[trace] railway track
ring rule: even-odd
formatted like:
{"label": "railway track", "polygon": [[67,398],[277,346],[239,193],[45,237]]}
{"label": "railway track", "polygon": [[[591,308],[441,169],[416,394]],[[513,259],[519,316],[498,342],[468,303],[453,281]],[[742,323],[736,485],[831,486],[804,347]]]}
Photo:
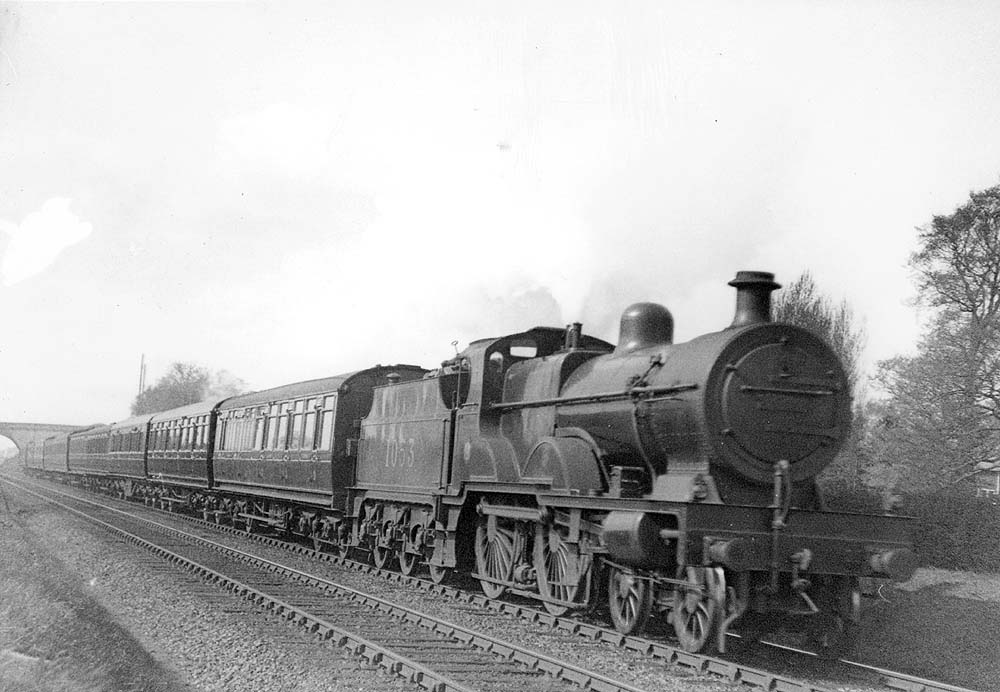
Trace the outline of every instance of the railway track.
{"label": "railway track", "polygon": [[[405,679],[434,692],[472,692],[476,690],[585,689],[612,692],[642,692],[639,688],[512,642],[502,640],[328,580],[134,514],[106,504],[49,489],[42,493],[5,477],[6,482],[103,527],[126,540],[234,594],[247,599]],[[55,499],[48,493],[58,493],[61,499]]]}
{"label": "railway track", "polygon": [[[533,624],[542,624],[561,631],[576,635],[588,641],[627,649],[661,661],[673,668],[696,674],[705,675],[751,688],[795,692],[825,692],[826,688],[814,683],[767,671],[742,661],[689,653],[659,640],[621,634],[614,630],[573,617],[557,617],[530,605],[489,598],[473,591],[402,574],[341,556],[318,552],[309,547],[262,534],[253,534],[252,538],[266,545],[313,559],[318,559],[365,574],[374,575],[395,583],[487,610],[514,616]],[[966,688],[883,669],[842,658],[838,663],[854,671],[854,685],[869,684],[903,692],[975,692]],[[168,515],[213,530],[246,537],[245,531],[229,526],[216,524],[193,516],[172,512]],[[810,652],[764,642],[769,646],[779,649],[786,655],[801,657],[805,662],[816,657]]]}

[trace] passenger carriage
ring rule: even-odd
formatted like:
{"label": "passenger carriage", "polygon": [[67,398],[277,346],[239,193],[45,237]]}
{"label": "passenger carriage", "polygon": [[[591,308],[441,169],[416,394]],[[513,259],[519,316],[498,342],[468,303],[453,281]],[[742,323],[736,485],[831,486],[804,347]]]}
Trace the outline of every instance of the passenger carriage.
{"label": "passenger carriage", "polygon": [[216,502],[210,501],[211,470],[216,410],[222,399],[218,398],[188,405],[155,414],[151,417],[147,456],[148,498],[163,507],[173,509],[178,506],[188,506],[216,519]]}
{"label": "passenger carriage", "polygon": [[233,397],[219,404],[212,469],[212,486],[235,517],[250,531],[258,525],[276,526],[286,531],[312,537],[316,544],[339,545],[349,488],[354,485],[361,420],[371,407],[373,388],[394,378],[408,380],[421,377],[426,371],[416,365],[379,366],[334,377],[319,379]]}

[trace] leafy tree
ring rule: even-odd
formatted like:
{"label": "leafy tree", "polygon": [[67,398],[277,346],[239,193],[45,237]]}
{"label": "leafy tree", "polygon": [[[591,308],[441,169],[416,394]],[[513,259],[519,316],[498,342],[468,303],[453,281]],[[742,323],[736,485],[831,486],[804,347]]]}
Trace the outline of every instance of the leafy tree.
{"label": "leafy tree", "polygon": [[[864,328],[857,326],[852,310],[845,299],[838,303],[821,293],[810,272],[806,271],[777,294],[772,309],[775,320],[792,324],[809,329],[824,339],[837,355],[843,364],[852,392],[858,398],[861,381],[861,371],[860,360],[866,340]],[[860,451],[865,415],[863,407],[855,406],[854,416],[855,422],[850,437],[835,461],[824,473],[824,480],[829,484],[839,484],[856,487],[862,483],[862,475],[866,465]]]}
{"label": "leafy tree", "polygon": [[933,312],[915,356],[894,358],[880,363],[877,376],[890,396],[883,421],[872,439],[872,453],[889,475],[897,478],[901,488],[944,487],[966,482],[973,477],[976,463],[996,461],[1000,442],[1000,186],[969,194],[971,199],[949,216],[935,216],[930,225],[919,230],[920,248],[910,259],[916,273],[920,302]]}
{"label": "leafy tree", "polygon": [[132,416],[158,412],[202,401],[211,398],[220,398],[234,395],[245,391],[246,383],[224,370],[212,374],[206,369],[195,364],[175,362],[170,367],[165,375],[159,379],[155,385],[145,390],[137,396],[131,407]]}

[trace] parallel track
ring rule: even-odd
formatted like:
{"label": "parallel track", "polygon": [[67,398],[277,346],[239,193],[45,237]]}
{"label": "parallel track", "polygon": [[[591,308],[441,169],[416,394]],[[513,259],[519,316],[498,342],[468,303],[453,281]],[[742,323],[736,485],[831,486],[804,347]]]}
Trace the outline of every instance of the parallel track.
{"label": "parallel track", "polygon": [[[325,561],[457,601],[518,617],[530,623],[542,624],[595,641],[641,653],[683,670],[741,684],[751,688],[784,692],[825,692],[826,688],[738,663],[702,654],[694,654],[653,639],[624,635],[614,630],[566,616],[558,617],[528,605],[488,598],[481,594],[384,569],[341,556],[318,552],[309,547],[266,535],[252,534],[253,538],[269,546]],[[840,664],[867,674],[889,689],[904,692],[976,692],[965,688],[880,668],[842,658]],[[248,536],[245,532],[234,527],[212,523],[190,515],[168,512],[170,516],[204,527],[241,536]],[[809,652],[765,642],[763,643],[800,656],[815,657]]]}
{"label": "parallel track", "polygon": [[[547,690],[558,680],[566,686],[606,692],[642,692],[639,688],[519,645],[495,638],[319,577],[253,555],[95,501],[48,489],[69,500],[69,505],[5,477],[6,482],[41,499],[87,519],[170,562],[283,617],[424,688],[438,692],[472,692],[476,690],[523,691],[535,681],[549,675]],[[86,505],[86,510],[71,505]]]}

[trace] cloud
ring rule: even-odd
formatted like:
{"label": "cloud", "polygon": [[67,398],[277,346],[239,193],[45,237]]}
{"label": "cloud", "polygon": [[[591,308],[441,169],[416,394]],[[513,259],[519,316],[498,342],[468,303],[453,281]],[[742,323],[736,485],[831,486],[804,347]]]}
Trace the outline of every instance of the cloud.
{"label": "cloud", "polygon": [[19,226],[0,219],[0,227],[10,238],[0,269],[3,286],[11,286],[40,273],[53,263],[59,253],[89,236],[92,232],[92,224],[81,221],[68,207],[72,200],[68,198],[54,197],[46,201],[39,210],[28,214]]}

